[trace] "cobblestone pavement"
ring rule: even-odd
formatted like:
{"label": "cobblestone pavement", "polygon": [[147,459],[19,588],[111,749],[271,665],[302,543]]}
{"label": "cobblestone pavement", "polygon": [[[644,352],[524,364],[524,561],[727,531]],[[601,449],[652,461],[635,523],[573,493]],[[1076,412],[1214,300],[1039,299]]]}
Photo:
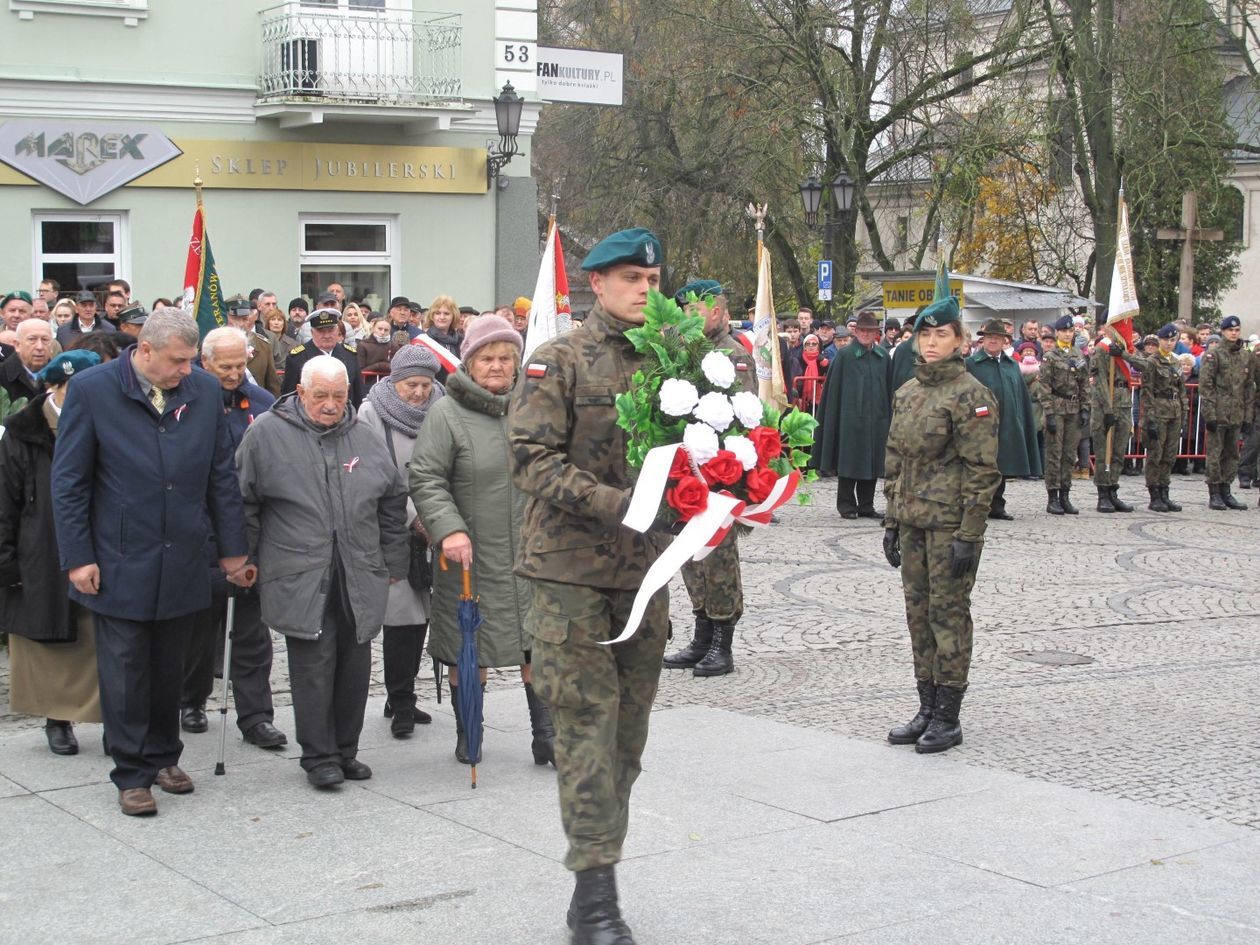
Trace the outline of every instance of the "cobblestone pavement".
{"label": "cobblestone pavement", "polygon": [[[1254,727],[1255,692],[1260,691],[1260,548],[1260,512],[1208,512],[1201,478],[1178,477],[1171,492],[1187,509],[1176,516],[1147,513],[1141,477],[1124,477],[1120,493],[1139,507],[1133,515],[1094,513],[1092,483],[1077,483],[1079,517],[1047,516],[1040,482],[1011,482],[1007,502],[1017,520],[991,523],[973,603],[977,639],[970,687],[962,712],[967,742],[951,754],[973,763],[1260,828],[1260,739]],[[720,679],[698,679],[681,670],[664,672],[657,706],[707,705],[882,742],[886,729],[912,715],[915,699],[899,577],[883,560],[877,521],[842,521],[834,510],[834,483],[815,484],[813,506],[784,508],[781,525],[742,540],[746,614],[736,634],[737,673]],[[688,630],[690,609],[680,580],[674,581],[673,611],[678,640]],[[289,701],[283,641],[277,638],[276,701]],[[41,720],[0,714],[0,733],[41,724]],[[7,706],[8,662],[0,653],[0,705]],[[515,671],[492,674],[493,687],[519,685]],[[432,676],[423,673],[422,704],[433,700]],[[381,692],[378,639],[374,692]]]}

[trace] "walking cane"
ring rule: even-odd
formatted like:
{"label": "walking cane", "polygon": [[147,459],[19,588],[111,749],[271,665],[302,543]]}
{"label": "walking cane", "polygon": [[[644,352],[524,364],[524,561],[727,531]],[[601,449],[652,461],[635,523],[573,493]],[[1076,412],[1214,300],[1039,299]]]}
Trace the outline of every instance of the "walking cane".
{"label": "walking cane", "polygon": [[217,776],[225,775],[225,757],[228,703],[228,691],[230,676],[232,644],[237,590],[237,586],[229,582],[225,621],[225,638],[219,711],[221,718],[221,729],[218,759],[214,773]]}

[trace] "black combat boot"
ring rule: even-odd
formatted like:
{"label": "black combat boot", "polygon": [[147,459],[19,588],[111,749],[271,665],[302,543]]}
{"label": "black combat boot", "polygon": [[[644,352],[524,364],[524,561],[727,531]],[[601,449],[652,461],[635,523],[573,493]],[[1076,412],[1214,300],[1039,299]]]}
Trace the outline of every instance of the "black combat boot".
{"label": "black combat boot", "polygon": [[1178,512],[1182,511],[1182,506],[1176,503],[1170,498],[1169,491],[1169,486],[1165,485],[1160,487],[1161,492],[1161,496],[1169,512]]}
{"label": "black combat boot", "polygon": [[691,668],[701,661],[709,651],[713,635],[713,624],[705,614],[696,614],[695,619],[695,629],[693,637],[686,647],[672,654],[665,655],[662,665],[666,668]]}
{"label": "black combat boot", "polygon": [[1214,484],[1208,484],[1209,493],[1210,497],[1208,506],[1210,510],[1224,511],[1229,509],[1221,496],[1221,486]]}
{"label": "black combat boot", "polygon": [[634,939],[620,912],[616,887],[614,867],[612,865],[575,872],[575,890],[570,908],[572,933],[571,945],[635,945]]}
{"label": "black combat boot", "polygon": [[1220,485],[1220,495],[1227,508],[1233,510],[1247,510],[1247,506],[1232,495],[1230,483]]}
{"label": "black combat boot", "polygon": [[1098,499],[1096,510],[1101,513],[1113,513],[1118,511],[1114,505],[1112,500],[1110,487],[1102,485],[1097,485]]}
{"label": "black combat boot", "polygon": [[936,685],[930,680],[916,680],[920,704],[917,713],[908,723],[891,729],[887,736],[888,742],[899,745],[915,743],[927,728],[931,720],[936,696]]}
{"label": "black combat boot", "polygon": [[461,716],[457,694],[458,686],[453,682],[449,685],[450,701],[455,719],[457,740],[454,754],[457,761],[463,764],[469,764],[467,733]]}
{"label": "black combat boot", "polygon": [[1123,513],[1130,513],[1134,511],[1134,507],[1126,502],[1122,501],[1118,495],[1118,485],[1111,485],[1109,489],[1111,501],[1116,512]]}
{"label": "black combat boot", "polygon": [[1150,495],[1150,502],[1147,509],[1155,512],[1164,513],[1171,511],[1163,497],[1163,491],[1162,487],[1156,486],[1148,486],[1148,490]]}
{"label": "black combat boot", "polygon": [[1056,489],[1048,489],[1048,502],[1046,510],[1049,514],[1056,515],[1061,515],[1066,514],[1060,500],[1060,490]]}
{"label": "black combat boot", "polygon": [[923,735],[918,739],[914,750],[919,753],[935,753],[944,751],[963,742],[963,735],[959,719],[959,712],[965,689],[939,685],[936,689],[936,698],[932,719]]}
{"label": "black combat boot", "polygon": [[1069,497],[1070,491],[1070,484],[1065,483],[1060,490],[1060,503],[1065,514],[1071,515],[1075,515],[1079,514],[1079,509],[1071,504]]}
{"label": "black combat boot", "polygon": [[693,675],[697,677],[719,676],[731,673],[734,669],[732,647],[734,623],[715,623],[713,625],[713,634],[709,649],[705,655],[693,668]]}
{"label": "black combat boot", "polygon": [[555,733],[549,709],[537,695],[531,683],[524,684],[533,737],[531,748],[535,764],[541,766],[549,763],[555,767],[554,748]]}
{"label": "black combat boot", "polygon": [[1240,489],[1248,490],[1251,488],[1253,480],[1240,472],[1238,482]]}

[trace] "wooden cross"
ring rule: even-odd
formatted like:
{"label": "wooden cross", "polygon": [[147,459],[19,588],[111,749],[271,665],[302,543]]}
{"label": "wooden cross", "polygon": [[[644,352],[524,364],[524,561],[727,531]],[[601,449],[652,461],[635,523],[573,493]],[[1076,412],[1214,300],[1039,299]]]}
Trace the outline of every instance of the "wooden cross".
{"label": "wooden cross", "polygon": [[1188,190],[1183,196],[1182,205],[1181,228],[1161,228],[1156,231],[1157,239],[1183,241],[1181,252],[1178,306],[1178,317],[1189,322],[1192,317],[1194,266],[1194,244],[1199,241],[1220,241],[1224,239],[1223,229],[1196,229],[1197,215],[1197,193]]}

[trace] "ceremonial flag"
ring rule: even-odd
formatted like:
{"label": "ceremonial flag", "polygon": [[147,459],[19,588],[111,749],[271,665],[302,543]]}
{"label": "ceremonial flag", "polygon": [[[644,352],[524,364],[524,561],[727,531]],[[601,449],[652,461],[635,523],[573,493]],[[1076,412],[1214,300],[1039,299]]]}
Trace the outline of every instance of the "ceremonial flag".
{"label": "ceremonial flag", "polygon": [[753,333],[754,337],[753,350],[758,380],[758,395],[763,402],[785,409],[789,406],[783,373],[782,356],[776,316],[773,303],[770,254],[760,241],[758,246],[759,262]]}
{"label": "ceremonial flag", "polygon": [[202,338],[212,329],[226,325],[226,308],[208,237],[205,227],[204,211],[199,190],[186,263],[182,307],[195,318]]}
{"label": "ceremonial flag", "polygon": [[532,298],[532,307],[527,326],[522,362],[525,363],[533,351],[544,342],[567,332],[571,327],[571,311],[567,276],[557,223],[554,214],[550,220],[548,237],[541,261],[539,274]]}
{"label": "ceremonial flag", "polygon": [[[1122,186],[1119,196],[1116,251],[1113,267],[1106,324],[1114,328],[1124,339],[1128,348],[1132,348],[1134,336],[1133,319],[1140,311],[1136,290],[1127,207]],[[1121,359],[1118,366],[1128,380],[1133,381],[1129,365]]]}
{"label": "ceremonial flag", "polygon": [[449,374],[455,373],[462,366],[462,361],[447,348],[426,334],[422,333],[411,340],[410,344],[423,346],[433,353],[445,371]]}

